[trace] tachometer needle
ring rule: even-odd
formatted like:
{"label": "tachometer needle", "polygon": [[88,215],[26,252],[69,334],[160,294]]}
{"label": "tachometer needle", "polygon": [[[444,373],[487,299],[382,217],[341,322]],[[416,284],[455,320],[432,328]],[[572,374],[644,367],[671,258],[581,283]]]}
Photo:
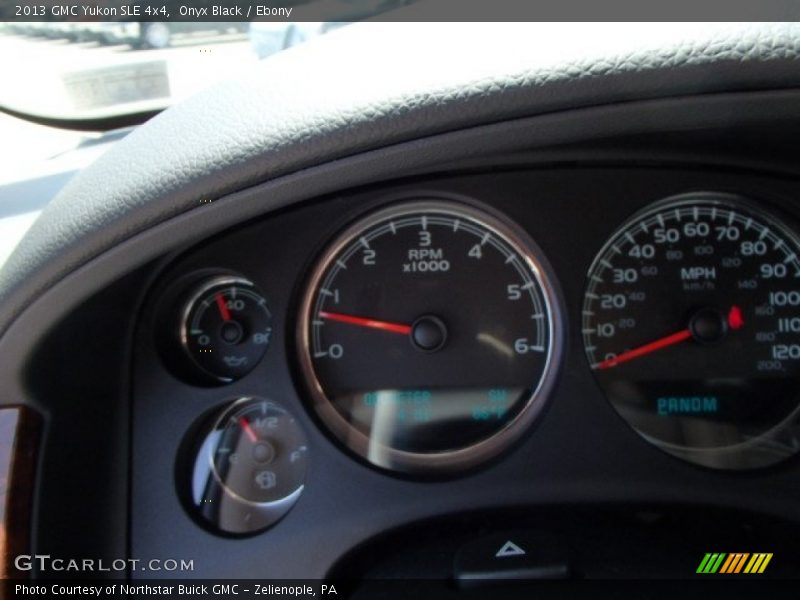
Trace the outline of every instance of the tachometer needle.
{"label": "tachometer needle", "polygon": [[224,321],[230,321],[231,317],[230,312],[224,299],[221,293],[217,293],[215,296],[215,300],[221,316]]}
{"label": "tachometer needle", "polygon": [[689,328],[685,329],[636,348],[625,352],[596,364],[594,369],[607,369],[673,345],[686,341],[692,337],[692,333]]}
{"label": "tachometer needle", "polygon": [[349,324],[364,327],[376,329],[398,334],[407,335],[411,333],[412,327],[409,325],[384,321],[332,312],[320,311],[319,317],[325,319]]}
{"label": "tachometer needle", "polygon": [[242,416],[239,419],[239,423],[241,427],[245,432],[253,444],[258,441],[257,435],[246,418]]}

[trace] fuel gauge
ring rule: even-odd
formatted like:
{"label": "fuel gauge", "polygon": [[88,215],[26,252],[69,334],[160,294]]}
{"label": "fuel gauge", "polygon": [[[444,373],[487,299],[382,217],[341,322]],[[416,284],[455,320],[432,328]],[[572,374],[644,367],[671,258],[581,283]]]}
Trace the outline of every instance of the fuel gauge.
{"label": "fuel gauge", "polygon": [[182,312],[180,330],[180,343],[193,365],[205,374],[221,382],[229,382],[240,378],[252,370],[266,352],[272,335],[271,315],[265,298],[256,289],[252,282],[240,277],[222,276],[206,281],[193,291]]}
{"label": "fuel gauge", "polygon": [[293,415],[278,402],[256,397],[243,397],[224,409],[204,438],[195,459],[192,480],[192,503],[203,519],[220,531],[236,534],[254,533],[274,523],[285,515],[298,499],[304,487],[308,449],[305,436]]}

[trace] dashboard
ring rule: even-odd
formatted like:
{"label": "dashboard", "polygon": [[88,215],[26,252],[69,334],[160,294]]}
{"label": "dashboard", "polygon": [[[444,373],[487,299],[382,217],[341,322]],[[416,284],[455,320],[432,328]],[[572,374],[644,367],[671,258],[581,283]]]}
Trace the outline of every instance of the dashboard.
{"label": "dashboard", "polygon": [[[723,553],[754,553],[763,579],[796,576],[799,505],[798,418],[800,223],[795,29],[789,26],[641,27],[629,38],[603,24],[609,47],[574,47],[551,30],[521,46],[499,26],[472,62],[488,70],[485,77],[449,67],[477,51],[471,29],[447,31],[458,53],[438,53],[435,36],[420,36],[411,70],[391,51],[379,68],[362,64],[364,42],[393,49],[407,41],[408,30],[386,23],[378,32],[357,27],[271,59],[252,79],[215,88],[163,113],[118,141],[60,189],[0,272],[0,379],[4,407],[23,406],[41,417],[28,457],[29,485],[29,549],[51,556],[191,560],[195,570],[143,571],[125,567],[126,579],[327,579],[346,582],[354,596],[377,597],[371,581],[432,581],[441,598],[508,579],[666,579],[704,576]],[[347,94],[372,76],[387,98]],[[311,56],[302,77],[292,61]],[[454,77],[430,92],[442,72]],[[36,578],[63,576],[40,568]]]}
{"label": "dashboard", "polygon": [[[796,320],[791,280],[799,275],[794,183],[754,176],[675,169],[563,167],[468,173],[374,187],[320,200],[229,230],[163,261],[145,294],[133,341],[132,408],[133,544],[138,553],[222,546],[236,549],[214,559],[220,574],[235,571],[249,548],[288,543],[312,519],[325,514],[325,533],[339,558],[388,530],[427,521],[428,534],[453,516],[525,508],[528,515],[568,503],[598,510],[624,506],[734,504],[742,511],[764,511],[764,500],[748,498],[747,490],[765,484],[792,496],[797,481],[797,365],[791,332]],[[591,573],[596,564],[559,565]],[[270,554],[257,569],[276,563]]]}

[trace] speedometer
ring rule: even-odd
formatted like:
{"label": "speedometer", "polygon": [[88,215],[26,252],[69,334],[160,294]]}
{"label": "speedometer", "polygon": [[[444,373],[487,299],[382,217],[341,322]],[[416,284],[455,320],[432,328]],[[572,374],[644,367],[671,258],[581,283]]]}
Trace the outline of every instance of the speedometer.
{"label": "speedometer", "polygon": [[303,299],[298,335],[301,368],[318,415],[336,438],[370,463],[384,468],[408,472],[453,470],[473,466],[495,455],[521,435],[541,409],[554,380],[562,335],[557,298],[546,264],[538,248],[521,230],[485,209],[466,203],[441,200],[421,200],[398,204],[369,215],[344,231],[326,250],[314,270]]}
{"label": "speedometer", "polygon": [[754,468],[773,464],[797,452],[800,397],[800,240],[781,220],[744,199],[721,194],[692,194],[663,201],[634,216],[613,235],[590,267],[582,314],[582,331],[586,355],[597,380],[615,409],[637,432],[669,453],[699,464],[724,469]]}

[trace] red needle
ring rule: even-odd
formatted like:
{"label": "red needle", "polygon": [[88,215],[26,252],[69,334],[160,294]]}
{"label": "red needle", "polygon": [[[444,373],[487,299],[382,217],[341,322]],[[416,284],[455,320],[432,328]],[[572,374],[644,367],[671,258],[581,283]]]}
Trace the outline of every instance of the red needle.
{"label": "red needle", "polygon": [[228,321],[231,320],[230,312],[224,299],[221,292],[218,292],[215,296],[216,303],[218,307],[220,314],[224,321]]}
{"label": "red needle", "polygon": [[594,369],[607,369],[631,360],[684,341],[692,337],[691,331],[688,328],[678,332],[659,339],[611,358],[605,360],[595,365]]}
{"label": "red needle", "polygon": [[[623,363],[684,341],[692,337],[691,328],[680,331],[621,354],[615,357],[607,359],[595,365],[594,369],[606,369],[611,368]],[[727,324],[733,330],[741,329],[745,325],[742,308],[733,304],[727,316]]]}
{"label": "red needle", "polygon": [[410,325],[395,323],[333,312],[321,311],[318,313],[321,318],[359,326],[377,329],[394,333],[405,335],[410,334],[412,329]]}
{"label": "red needle", "polygon": [[253,443],[257,442],[258,438],[256,434],[245,417],[241,416],[239,419],[239,423],[242,428]]}
{"label": "red needle", "polygon": [[728,316],[728,324],[732,330],[736,330],[742,328],[744,325],[744,321],[741,308],[735,305],[730,309]]}

